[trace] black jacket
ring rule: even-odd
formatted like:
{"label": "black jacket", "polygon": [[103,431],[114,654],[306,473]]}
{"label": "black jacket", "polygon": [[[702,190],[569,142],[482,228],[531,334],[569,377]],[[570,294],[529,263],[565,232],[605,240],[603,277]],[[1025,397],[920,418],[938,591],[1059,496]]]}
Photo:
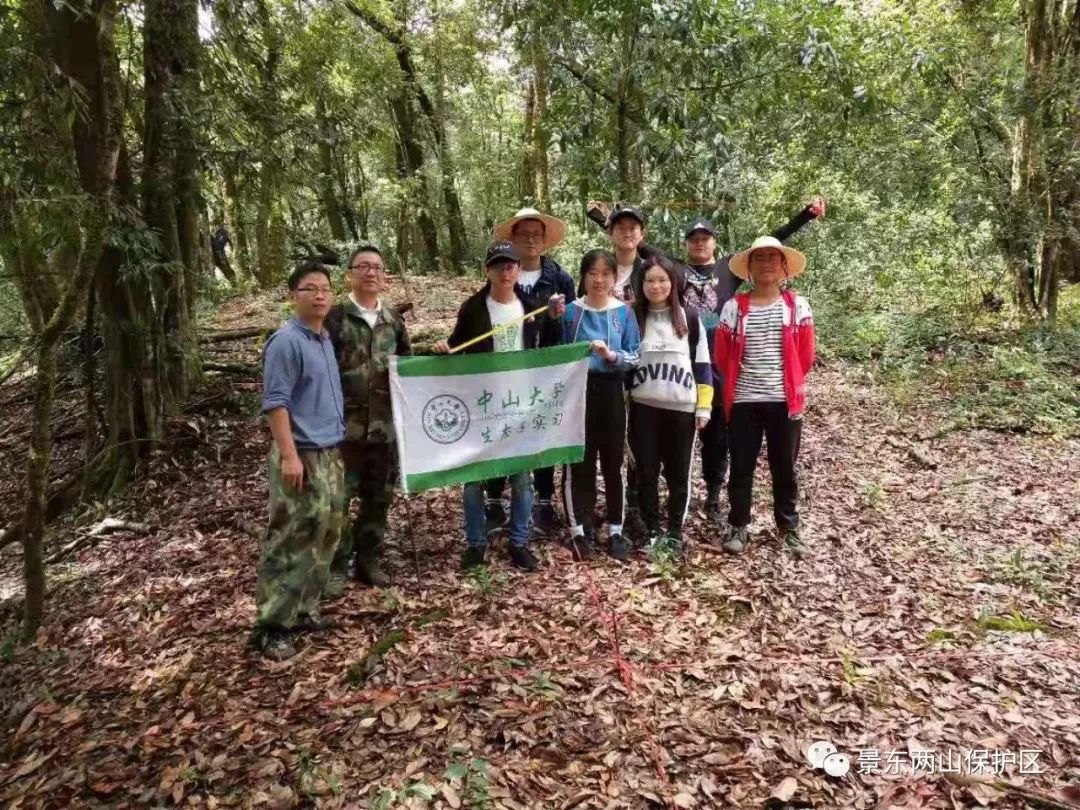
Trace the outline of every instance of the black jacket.
{"label": "black jacket", "polygon": [[[477,292],[464,301],[459,310],[455,326],[448,340],[449,346],[453,348],[492,329],[492,324],[486,301],[490,290],[490,282]],[[523,325],[523,342],[525,350],[558,344],[559,323],[543,314],[525,321]],[[463,350],[461,354],[490,352],[494,350],[494,339],[490,336]],[[515,293],[522,304],[526,314],[541,305],[525,295],[519,286],[515,286]]]}
{"label": "black jacket", "polygon": [[576,299],[573,279],[557,262],[547,256],[541,256],[541,274],[534,286],[525,296],[532,302],[529,311],[547,303],[552,296],[558,294],[564,295],[568,304]]}
{"label": "black jacket", "polygon": [[[526,313],[546,304],[553,295],[560,294],[564,296],[567,304],[575,300],[575,292],[573,278],[562,269],[558,263],[546,256],[541,256],[541,275],[529,292],[524,294],[527,301]],[[542,331],[540,345],[544,347],[558,344],[559,340],[558,330]]]}

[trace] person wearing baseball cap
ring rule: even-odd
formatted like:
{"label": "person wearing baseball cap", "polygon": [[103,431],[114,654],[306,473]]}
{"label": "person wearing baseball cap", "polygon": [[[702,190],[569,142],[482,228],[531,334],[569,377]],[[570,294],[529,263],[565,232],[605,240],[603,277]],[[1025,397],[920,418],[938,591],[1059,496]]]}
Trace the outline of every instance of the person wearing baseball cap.
{"label": "person wearing baseball cap", "polygon": [[587,208],[587,216],[609,234],[617,264],[617,275],[613,295],[630,306],[641,293],[641,268],[647,256],[639,255],[639,249],[643,243],[647,227],[647,218],[641,207],[619,202],[609,211],[606,205],[596,202],[590,202]]}
{"label": "person wearing baseball cap", "polygon": [[[565,235],[566,225],[562,220],[526,206],[495,228],[495,240],[511,242],[520,259],[521,268],[518,285],[529,301],[526,311],[531,311],[547,303],[554,296],[560,296],[568,304],[576,299],[573,278],[547,253],[561,242]],[[555,472],[553,466],[534,471],[535,496],[532,515],[533,529],[538,537],[549,537],[557,533],[561,522],[554,506]],[[488,481],[485,487],[486,497],[487,530],[490,535],[502,530],[509,519],[503,501],[506,478],[495,478]],[[557,334],[551,337],[543,336],[541,346],[551,345],[546,340],[557,340]]]}
{"label": "person wearing baseball cap", "polygon": [[[554,297],[549,304],[549,317],[523,319],[532,303],[518,285],[521,267],[519,255],[510,241],[495,241],[488,247],[484,264],[488,282],[461,305],[454,328],[448,340],[437,341],[432,350],[437,354],[447,354],[455,347],[496,329],[495,333],[463,349],[462,353],[511,352],[557,344],[561,335],[560,319],[565,312],[565,305],[559,297]],[[532,497],[531,475],[526,471],[511,476],[511,514],[508,529],[508,553],[512,563],[521,570],[532,571],[539,565],[528,547]],[[484,496],[484,482],[477,481],[465,484],[463,495],[467,547],[462,560],[462,568],[467,571],[484,563],[488,540]]]}

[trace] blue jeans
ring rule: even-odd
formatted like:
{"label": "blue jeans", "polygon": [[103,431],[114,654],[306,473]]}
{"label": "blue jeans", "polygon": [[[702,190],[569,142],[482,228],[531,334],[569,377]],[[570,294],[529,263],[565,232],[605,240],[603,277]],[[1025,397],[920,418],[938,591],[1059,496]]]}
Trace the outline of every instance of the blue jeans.
{"label": "blue jeans", "polygon": [[[509,476],[511,491],[510,506],[510,520],[508,530],[510,545],[524,545],[528,542],[533,495],[529,471],[525,471]],[[470,482],[464,486],[463,498],[466,540],[469,547],[483,548],[487,543],[484,482]]]}

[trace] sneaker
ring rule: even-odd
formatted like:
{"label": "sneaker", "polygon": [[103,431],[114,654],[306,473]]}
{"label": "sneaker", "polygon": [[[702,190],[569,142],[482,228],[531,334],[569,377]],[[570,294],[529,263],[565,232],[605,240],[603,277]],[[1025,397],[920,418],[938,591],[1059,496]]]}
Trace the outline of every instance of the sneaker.
{"label": "sneaker", "polygon": [[489,500],[485,505],[486,527],[486,531],[489,536],[502,530],[508,524],[508,516],[504,506],[501,500]]}
{"label": "sneaker", "polygon": [[623,533],[635,543],[642,542],[648,537],[648,530],[636,507],[631,509],[627,509],[623,525]]}
{"label": "sneaker", "polygon": [[254,641],[257,648],[262,655],[269,660],[278,661],[286,660],[296,655],[297,651],[286,632],[275,629],[262,629],[256,631]]}
{"label": "sneaker", "polygon": [[535,535],[543,537],[550,536],[558,533],[560,526],[558,515],[550,500],[537,500],[533,507],[532,519]]}
{"label": "sneaker", "polygon": [[596,549],[594,540],[589,535],[579,535],[571,537],[570,542],[570,546],[573,558],[577,562],[587,561],[593,559],[596,555]]}
{"label": "sneaker", "polygon": [[480,546],[474,547],[470,546],[466,550],[462,558],[461,565],[461,569],[467,571],[478,567],[484,564],[485,560],[486,546]]}
{"label": "sneaker", "polygon": [[378,558],[374,557],[356,557],[352,574],[356,580],[371,587],[386,588],[390,586],[390,579],[381,569]]}
{"label": "sneaker", "polygon": [[783,542],[788,552],[793,556],[798,559],[805,557],[810,551],[809,546],[802,540],[797,529],[789,529],[783,532]]}
{"label": "sneaker", "polygon": [[707,491],[705,505],[705,519],[710,522],[719,523],[721,520],[720,495],[720,486],[708,486]]}
{"label": "sneaker", "polygon": [[723,550],[730,554],[739,554],[743,552],[748,542],[748,531],[746,527],[733,527],[729,526],[727,536],[722,545]]}
{"label": "sneaker", "polygon": [[332,571],[325,585],[321,597],[326,600],[332,601],[342,597],[346,588],[347,578],[339,573]]}
{"label": "sneaker", "polygon": [[538,566],[538,561],[527,546],[523,544],[512,544],[508,546],[508,554],[513,564],[520,569],[527,571],[534,571]]}
{"label": "sneaker", "polygon": [[609,537],[608,553],[614,559],[620,562],[628,562],[630,550],[627,542],[622,534],[616,533]]}

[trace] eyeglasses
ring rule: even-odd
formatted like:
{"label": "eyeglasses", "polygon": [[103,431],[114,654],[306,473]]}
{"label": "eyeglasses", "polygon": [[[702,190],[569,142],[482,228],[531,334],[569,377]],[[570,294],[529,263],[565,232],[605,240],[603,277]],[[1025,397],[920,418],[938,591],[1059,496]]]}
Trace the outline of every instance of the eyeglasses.
{"label": "eyeglasses", "polygon": [[385,269],[383,265],[363,262],[350,266],[350,270],[359,271],[360,273],[364,273],[373,272],[371,273],[383,272]]}
{"label": "eyeglasses", "polygon": [[304,293],[318,296],[319,295],[332,296],[333,292],[332,288],[326,287],[300,287],[296,289],[296,293]]}

